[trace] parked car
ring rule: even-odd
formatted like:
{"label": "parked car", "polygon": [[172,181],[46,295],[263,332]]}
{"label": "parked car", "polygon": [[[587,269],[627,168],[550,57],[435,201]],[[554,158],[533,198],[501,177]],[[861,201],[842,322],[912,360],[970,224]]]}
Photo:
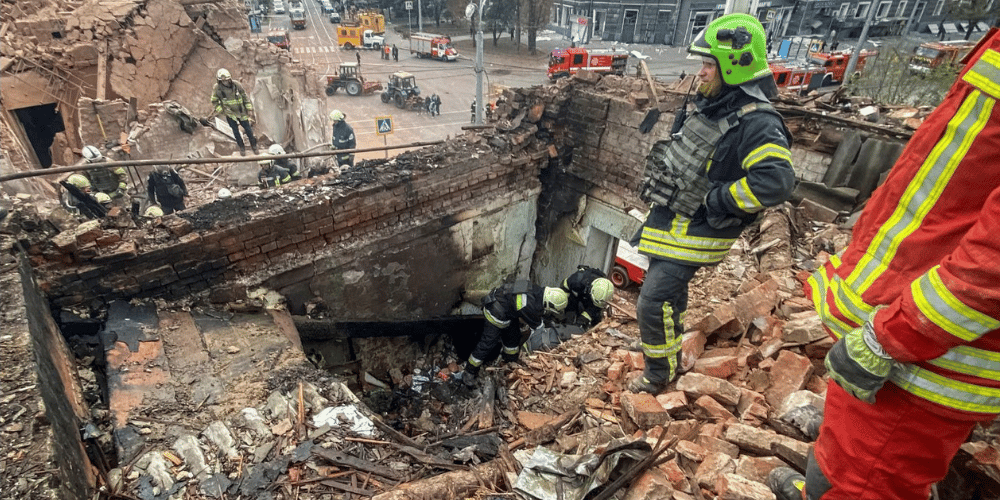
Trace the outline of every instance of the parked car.
{"label": "parked car", "polygon": [[282,14],[286,13],[286,9],[282,0],[274,0],[273,5],[273,10],[275,14]]}
{"label": "parked car", "polygon": [[329,18],[330,22],[334,24],[340,24],[342,21],[341,16],[338,12],[334,11],[330,13]]}
{"label": "parked car", "polygon": [[334,11],[334,9],[331,3],[327,0],[323,0],[321,3],[321,8],[323,13],[330,13]]}

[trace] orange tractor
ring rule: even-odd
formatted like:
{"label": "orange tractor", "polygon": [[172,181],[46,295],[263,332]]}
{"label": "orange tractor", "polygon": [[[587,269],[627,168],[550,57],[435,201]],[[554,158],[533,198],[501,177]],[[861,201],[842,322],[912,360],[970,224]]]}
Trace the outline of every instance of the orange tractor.
{"label": "orange tractor", "polygon": [[383,89],[381,82],[375,81],[368,81],[361,75],[359,65],[354,62],[346,62],[339,65],[337,75],[326,75],[327,85],[325,91],[328,96],[334,95],[338,89],[344,89],[347,94],[353,96],[372,93]]}

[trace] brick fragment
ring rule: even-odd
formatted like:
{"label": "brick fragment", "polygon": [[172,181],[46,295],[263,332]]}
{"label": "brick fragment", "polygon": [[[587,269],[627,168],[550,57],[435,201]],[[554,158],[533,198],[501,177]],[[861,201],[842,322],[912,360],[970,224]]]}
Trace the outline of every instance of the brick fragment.
{"label": "brick fragment", "polygon": [[703,373],[695,372],[682,375],[677,381],[676,388],[679,390],[697,397],[705,395],[710,396],[723,405],[732,406],[736,406],[740,400],[741,392],[736,386],[721,378],[710,376]]}
{"label": "brick fragment", "polygon": [[708,454],[698,467],[695,473],[695,480],[697,485],[707,489],[714,490],[716,486],[716,482],[720,475],[735,472],[735,461],[729,456],[723,453],[714,452]]}
{"label": "brick fragment", "polygon": [[747,479],[735,474],[729,473],[725,473],[717,476],[714,486],[715,490],[718,495],[718,500],[775,500],[776,498],[774,494],[767,485]]}
{"label": "brick fragment", "polygon": [[631,483],[628,490],[622,500],[658,500],[673,497],[674,489],[671,479],[665,472],[658,468],[653,468],[647,470],[634,480]]}
{"label": "brick fragment", "polygon": [[739,456],[739,447],[736,445],[715,437],[707,435],[699,435],[697,438],[697,444],[701,445],[709,453],[723,453],[735,459]]}
{"label": "brick fragment", "polygon": [[765,399],[773,407],[779,407],[786,397],[793,392],[803,388],[813,372],[814,368],[809,358],[785,350],[781,352],[771,368],[771,387],[764,392]]}
{"label": "brick fragment", "polygon": [[705,395],[698,398],[695,402],[695,413],[704,418],[709,418],[716,422],[725,422],[731,420],[735,420],[735,416],[724,407],[720,403],[710,396]]}
{"label": "brick fragment", "polygon": [[621,397],[621,403],[622,407],[629,416],[640,428],[647,429],[659,425],[663,425],[670,421],[671,417],[667,412],[659,403],[653,395],[646,393],[623,393]]}
{"label": "brick fragment", "polygon": [[750,480],[765,484],[767,483],[767,477],[772,469],[789,465],[778,457],[757,457],[745,455],[738,458],[735,473],[738,475]]}
{"label": "brick fragment", "polygon": [[655,396],[657,400],[660,404],[668,413],[675,410],[686,408],[688,403],[687,397],[683,391],[673,391]]}
{"label": "brick fragment", "polygon": [[735,374],[739,367],[738,356],[716,356],[707,358],[703,357],[697,360],[692,371],[698,373],[722,379],[727,378]]}
{"label": "brick fragment", "polygon": [[704,447],[692,441],[686,440],[679,440],[673,448],[677,451],[678,455],[694,462],[700,462],[704,460],[708,452]]}

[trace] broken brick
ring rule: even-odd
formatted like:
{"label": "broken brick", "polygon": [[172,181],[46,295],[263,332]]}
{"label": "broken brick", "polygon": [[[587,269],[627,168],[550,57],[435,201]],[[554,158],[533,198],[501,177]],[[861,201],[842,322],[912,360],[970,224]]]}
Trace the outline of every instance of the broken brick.
{"label": "broken brick", "polygon": [[730,456],[723,453],[714,452],[708,454],[698,467],[695,473],[695,480],[698,485],[704,488],[714,490],[716,485],[717,479],[723,474],[735,472],[735,462]]}
{"label": "broken brick", "polygon": [[771,386],[764,393],[765,398],[772,407],[779,407],[788,395],[803,388],[813,372],[813,366],[809,358],[798,355],[790,351],[786,350],[781,352],[771,369]]}
{"label": "broken brick", "polygon": [[730,420],[735,420],[735,416],[724,407],[720,403],[710,396],[705,395],[700,397],[695,401],[696,413],[704,417],[709,418],[717,422],[724,422]]}
{"label": "broken brick", "polygon": [[766,484],[768,475],[774,468],[787,466],[789,465],[778,457],[757,457],[745,455],[737,459],[736,474],[752,481]]}
{"label": "broken brick", "polygon": [[654,426],[666,424],[672,419],[659,403],[653,395],[646,393],[624,393],[621,397],[621,406],[633,421],[641,428],[646,429]]}
{"label": "broken brick", "polygon": [[526,411],[518,411],[517,416],[518,422],[528,430],[535,430],[554,420],[556,417],[552,415],[538,413]]}
{"label": "broken brick", "polygon": [[708,395],[712,397],[722,404],[728,406],[736,406],[740,399],[741,395],[740,389],[722,378],[713,377],[699,372],[695,372],[682,375],[677,381],[676,388],[681,391],[696,396]]}
{"label": "broken brick", "polygon": [[607,372],[607,376],[610,381],[620,381],[623,377],[626,372],[625,363],[618,361],[614,361],[609,367]]}
{"label": "broken brick", "polygon": [[674,448],[679,455],[694,462],[700,462],[704,460],[707,454],[707,450],[702,446],[694,442],[686,440],[679,440],[674,447]]}
{"label": "broken brick", "polygon": [[739,456],[739,447],[736,445],[722,439],[713,436],[705,435],[699,435],[697,438],[697,444],[701,445],[709,453],[715,452],[719,453],[723,453],[735,459]]}
{"label": "broken brick", "polygon": [[658,468],[651,468],[642,473],[639,477],[630,482],[630,486],[622,500],[657,500],[672,497],[674,490],[672,482],[669,476],[663,471]]}
{"label": "broken brick", "polygon": [[730,473],[724,473],[718,475],[714,485],[715,491],[718,496],[718,500],[775,500],[775,495],[766,484],[764,484],[744,478],[738,475]]}
{"label": "broken brick", "polygon": [[704,357],[697,360],[692,372],[706,375],[722,379],[725,379],[735,374],[739,367],[738,358],[735,356],[716,356],[707,358]]}
{"label": "broken brick", "polygon": [[655,396],[657,400],[660,404],[668,413],[679,408],[686,408],[688,401],[684,391],[673,391]]}

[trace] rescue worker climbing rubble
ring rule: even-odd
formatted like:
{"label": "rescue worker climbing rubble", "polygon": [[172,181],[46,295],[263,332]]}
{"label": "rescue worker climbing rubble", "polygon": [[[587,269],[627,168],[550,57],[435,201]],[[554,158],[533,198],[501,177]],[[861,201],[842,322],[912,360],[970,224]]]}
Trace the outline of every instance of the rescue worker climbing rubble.
{"label": "rescue worker climbing rubble", "polygon": [[521,347],[521,330],[520,325],[522,320],[533,332],[545,328],[543,316],[561,316],[568,304],[568,294],[560,288],[537,286],[524,279],[492,289],[482,300],[484,314],[487,320],[480,339],[468,358],[462,377],[463,382],[469,387],[476,386],[476,379],[483,363],[496,357],[498,348],[504,361],[510,363],[518,360]]}
{"label": "rescue worker climbing rubble", "polygon": [[1000,180],[996,157],[1000,142],[1000,31],[993,30],[982,40],[946,96],[914,134],[884,182],[873,194],[853,229],[851,243],[814,273],[806,287],[828,332],[837,340],[824,361],[831,379],[827,386],[823,421],[804,476],[786,467],[773,470],[768,483],[780,500],[822,500],[846,498],[924,500],[930,497],[932,485],[945,477],[952,459],[978,422],[992,423],[1000,413],[1000,235]]}
{"label": "rescue worker climbing rubble", "polygon": [[[81,213],[79,206],[81,202],[78,196],[64,188],[60,196],[60,200],[64,208],[72,215],[80,215]],[[82,174],[72,174],[66,179],[66,183],[76,187],[79,192],[83,195],[89,195],[91,191],[91,185],[89,179]]]}
{"label": "rescue worker climbing rubble", "polygon": [[209,119],[217,115],[224,115],[232,130],[234,138],[240,150],[241,155],[245,156],[246,148],[240,130],[241,125],[246,133],[253,153],[258,155],[257,141],[252,126],[256,119],[256,115],[252,103],[243,87],[238,82],[234,82],[228,69],[222,68],[217,71],[217,81],[212,90],[211,100],[214,110]]}
{"label": "rescue worker climbing rubble", "polygon": [[[92,191],[105,193],[114,198],[121,198],[127,191],[127,173],[123,167],[117,167],[115,168],[101,168],[89,169],[83,172],[89,181]],[[85,164],[97,164],[106,162],[107,160],[96,146],[88,145],[83,148],[82,152]]]}
{"label": "rescue worker climbing rubble", "polygon": [[270,159],[263,159],[258,161],[260,168],[258,175],[258,180],[259,186],[263,189],[274,187],[278,187],[291,181],[292,179],[288,170],[276,165],[274,160]]}
{"label": "rescue worker climbing rubble", "polygon": [[[334,150],[344,150],[356,148],[356,139],[353,129],[346,121],[346,116],[341,110],[333,110],[330,115],[330,119],[333,123],[332,130],[332,146]],[[336,155],[338,164],[353,167],[354,163],[354,154],[340,154]]]}
{"label": "rescue worker climbing rubble", "polygon": [[790,152],[791,137],[782,120],[767,99],[777,91],[765,55],[765,32],[759,21],[743,13],[719,17],[697,35],[688,52],[702,57],[702,69],[698,72],[697,110],[674,126],[674,139],[657,141],[649,153],[640,197],[652,205],[645,223],[632,242],[651,261],[636,304],[645,365],[643,373],[626,386],[632,392],[660,393],[677,375],[688,299],[688,284],[700,267],[719,264],[742,231],[767,207],[784,203],[791,195],[795,181]]}
{"label": "rescue worker climbing rubble", "polygon": [[[292,182],[301,178],[297,164],[288,158],[282,158],[280,159],[274,159],[275,165],[288,170]],[[283,147],[279,144],[272,144],[268,149],[267,153],[270,155],[283,155],[287,154]]]}
{"label": "rescue worker climbing rubble", "polygon": [[598,269],[580,265],[577,270],[563,281],[560,288],[568,294],[568,305],[566,309],[567,316],[571,313],[575,316],[572,320],[576,324],[585,328],[597,325],[603,318],[603,312],[610,302],[613,295],[614,287],[603,272]]}
{"label": "rescue worker climbing rubble", "polygon": [[147,181],[147,192],[148,200],[161,206],[165,214],[169,214],[185,209],[184,198],[188,194],[185,183],[176,170],[164,165],[158,165],[149,175]]}

